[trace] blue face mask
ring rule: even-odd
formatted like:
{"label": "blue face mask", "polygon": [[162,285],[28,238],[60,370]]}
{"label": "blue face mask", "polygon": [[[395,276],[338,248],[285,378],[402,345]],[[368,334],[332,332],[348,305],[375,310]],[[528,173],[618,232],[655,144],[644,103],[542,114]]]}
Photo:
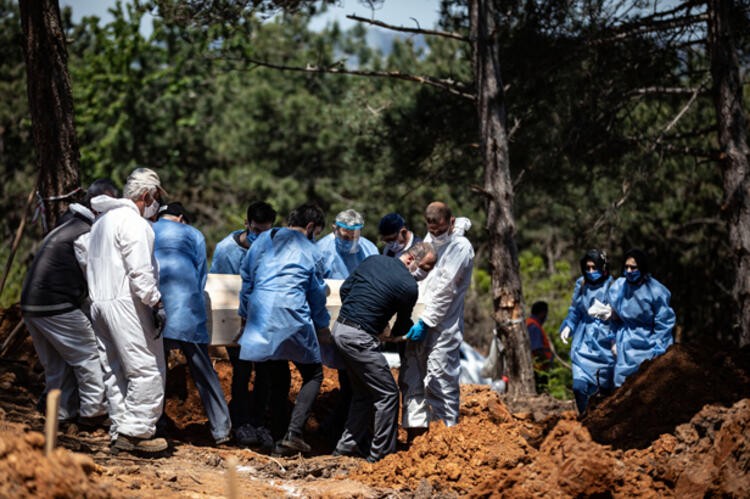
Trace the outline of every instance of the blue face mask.
{"label": "blue face mask", "polygon": [[627,281],[628,282],[634,284],[638,282],[641,278],[641,274],[639,270],[633,270],[635,271],[630,271],[625,273],[625,277]]}
{"label": "blue face mask", "polygon": [[586,273],[585,277],[588,282],[594,283],[598,281],[602,276],[602,273],[598,270],[593,270],[595,271],[590,271]]}
{"label": "blue face mask", "polygon": [[253,232],[249,231],[246,231],[246,237],[247,241],[251,244],[257,239],[258,235]]}
{"label": "blue face mask", "polygon": [[337,237],[336,236],[335,241],[336,248],[339,253],[344,254],[356,253],[358,249],[358,240],[347,240]]}

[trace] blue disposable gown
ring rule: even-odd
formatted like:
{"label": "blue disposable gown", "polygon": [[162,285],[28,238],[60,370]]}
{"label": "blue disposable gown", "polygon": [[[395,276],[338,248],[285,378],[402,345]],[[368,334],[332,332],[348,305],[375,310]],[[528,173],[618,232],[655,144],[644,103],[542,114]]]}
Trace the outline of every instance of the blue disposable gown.
{"label": "blue disposable gown", "polygon": [[241,262],[247,251],[247,249],[240,245],[236,238],[245,230],[235,230],[218,243],[215,248],[209,272],[217,274],[239,274],[240,266]]}
{"label": "blue disposable gown", "polygon": [[166,323],[162,332],[164,338],[200,344],[206,344],[210,341],[206,325],[207,320],[204,293],[207,276],[207,267],[205,238],[199,230],[188,225],[160,218],[153,226],[155,237],[154,253],[159,266],[159,286],[166,315]]}
{"label": "blue disposable gown", "polygon": [[346,279],[357,267],[364,259],[370,256],[379,254],[376,245],[364,237],[360,237],[358,241],[358,250],[354,253],[341,254],[337,251],[335,241],[335,235],[331,233],[318,241],[317,245],[323,256],[324,260],[325,278],[334,279]]}
{"label": "blue disposable gown", "polygon": [[616,333],[617,357],[614,373],[614,385],[620,387],[629,375],[637,371],[642,362],[663,354],[673,342],[672,331],[675,324],[675,313],[669,304],[671,295],[668,289],[650,275],[640,284],[630,284],[622,277],[617,279],[611,286],[607,294],[608,302],[617,316],[612,323]]}
{"label": "blue disposable gown", "polygon": [[241,347],[240,358],[249,361],[288,360],[303,363],[321,363],[320,350],[316,333],[317,329],[329,326],[330,316],[326,308],[326,287],[323,277],[323,258],[316,246],[301,232],[286,228],[274,228],[259,235],[243,260],[240,270],[242,280],[239,315],[247,319],[245,328],[239,342]]}
{"label": "blue disposable gown", "polygon": [[576,282],[573,298],[566,317],[561,326],[560,331],[566,327],[571,328],[572,342],[570,352],[574,384],[585,383],[591,386],[610,390],[613,386],[613,377],[615,358],[611,348],[616,338],[608,323],[592,317],[587,312],[596,299],[603,303],[607,302],[607,291],[614,280],[610,277],[597,284],[586,283],[582,276]]}

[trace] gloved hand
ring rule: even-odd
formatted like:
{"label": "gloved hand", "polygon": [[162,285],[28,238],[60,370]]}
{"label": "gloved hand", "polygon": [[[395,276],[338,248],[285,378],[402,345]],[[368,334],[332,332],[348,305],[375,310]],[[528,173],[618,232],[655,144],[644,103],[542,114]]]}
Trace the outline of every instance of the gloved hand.
{"label": "gloved hand", "polygon": [[606,305],[597,299],[595,299],[594,302],[588,310],[588,312],[591,317],[599,319],[605,321],[610,319],[612,315],[612,309],[610,305]]}
{"label": "gloved hand", "polygon": [[155,338],[159,338],[166,324],[166,313],[164,307],[160,303],[153,309],[153,318],[156,334]]}
{"label": "gloved hand", "polygon": [[426,324],[420,318],[417,323],[415,323],[405,336],[406,340],[417,341],[422,341],[426,333]]}
{"label": "gloved hand", "polygon": [[561,331],[560,336],[560,338],[563,343],[567,345],[570,337],[571,329],[568,325]]}

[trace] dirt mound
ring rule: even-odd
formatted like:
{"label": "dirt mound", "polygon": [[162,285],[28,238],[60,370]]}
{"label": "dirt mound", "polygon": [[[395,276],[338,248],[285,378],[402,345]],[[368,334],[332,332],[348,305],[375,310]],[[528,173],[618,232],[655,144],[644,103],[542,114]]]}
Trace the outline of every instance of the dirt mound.
{"label": "dirt mound", "polygon": [[665,497],[670,495],[669,489],[662,483],[654,481],[645,470],[627,467],[623,460],[623,453],[593,442],[588,431],[576,421],[562,419],[547,436],[539,450],[531,456],[529,464],[512,469],[504,469],[485,477],[484,481],[469,494],[473,497],[547,497],[616,496],[627,497],[648,494]]}
{"label": "dirt mound", "polygon": [[100,498],[113,497],[113,492],[107,487],[96,483],[92,476],[100,470],[91,457],[81,454],[77,454],[61,448],[56,448],[48,459],[44,454],[44,436],[36,431],[18,435],[18,431],[0,430],[0,497],[67,497]]}
{"label": "dirt mound", "polygon": [[674,484],[674,494],[678,497],[750,497],[750,399],[743,399],[729,408],[717,406],[707,406],[688,423],[678,426],[673,434],[662,435],[651,447],[642,451],[630,451],[634,465],[653,468],[653,474],[665,483]]}
{"label": "dirt mound", "polygon": [[416,439],[408,450],[395,453],[372,465],[365,464],[357,471],[350,474],[350,478],[378,487],[389,487],[413,490],[422,488],[423,496],[443,491],[465,493],[482,480],[488,472],[498,469],[510,469],[525,461],[533,450],[527,439],[536,435],[538,431],[534,424],[516,421],[493,390],[487,387],[463,386],[462,391],[461,421],[454,427],[448,428],[441,424],[433,424],[428,433]]}
{"label": "dirt mound", "polygon": [[662,434],[672,432],[677,425],[688,422],[705,404],[717,404],[730,405],[750,394],[750,348],[732,352],[695,345],[673,345],[664,355],[643,363],[639,371],[627,379],[625,383],[608,398],[590,408],[583,422],[597,442],[610,444],[617,448],[644,448]]}

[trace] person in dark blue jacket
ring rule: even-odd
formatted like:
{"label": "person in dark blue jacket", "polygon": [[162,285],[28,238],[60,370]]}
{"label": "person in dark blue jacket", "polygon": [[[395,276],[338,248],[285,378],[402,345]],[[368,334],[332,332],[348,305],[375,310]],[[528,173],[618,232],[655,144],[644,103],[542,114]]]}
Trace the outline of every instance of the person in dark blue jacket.
{"label": "person in dark blue jacket", "polygon": [[648,258],[642,250],[632,249],[626,253],[622,276],[611,285],[607,294],[607,300],[612,310],[611,318],[616,337],[616,346],[615,353],[617,357],[614,372],[614,384],[617,388],[622,385],[627,377],[636,372],[643,361],[656,357],[664,353],[673,342],[672,334],[676,319],[675,313],[670,306],[671,292],[650,274]]}
{"label": "person in dark blue jacket", "polygon": [[159,285],[166,318],[162,333],[165,343],[165,352],[178,347],[185,355],[191,375],[200,394],[215,442],[219,445],[230,440],[231,425],[229,411],[220,383],[208,353],[209,334],[206,325],[207,321],[204,289],[207,277],[206,245],[204,237],[199,230],[189,225],[187,215],[181,203],[175,201],[160,208],[158,221],[153,225],[155,236],[154,254],[159,265]]}
{"label": "person in dark blue jacket", "polygon": [[572,343],[570,351],[573,375],[573,391],[579,413],[583,413],[588,405],[589,398],[597,392],[605,393],[613,389],[613,374],[615,359],[612,349],[614,342],[614,334],[607,323],[588,314],[588,310],[596,300],[606,304],[606,294],[612,282],[605,253],[595,248],[586,252],[580,261],[580,265],[582,276],[577,279],[568,313],[560,328],[560,336],[563,343],[567,344],[572,335]]}

